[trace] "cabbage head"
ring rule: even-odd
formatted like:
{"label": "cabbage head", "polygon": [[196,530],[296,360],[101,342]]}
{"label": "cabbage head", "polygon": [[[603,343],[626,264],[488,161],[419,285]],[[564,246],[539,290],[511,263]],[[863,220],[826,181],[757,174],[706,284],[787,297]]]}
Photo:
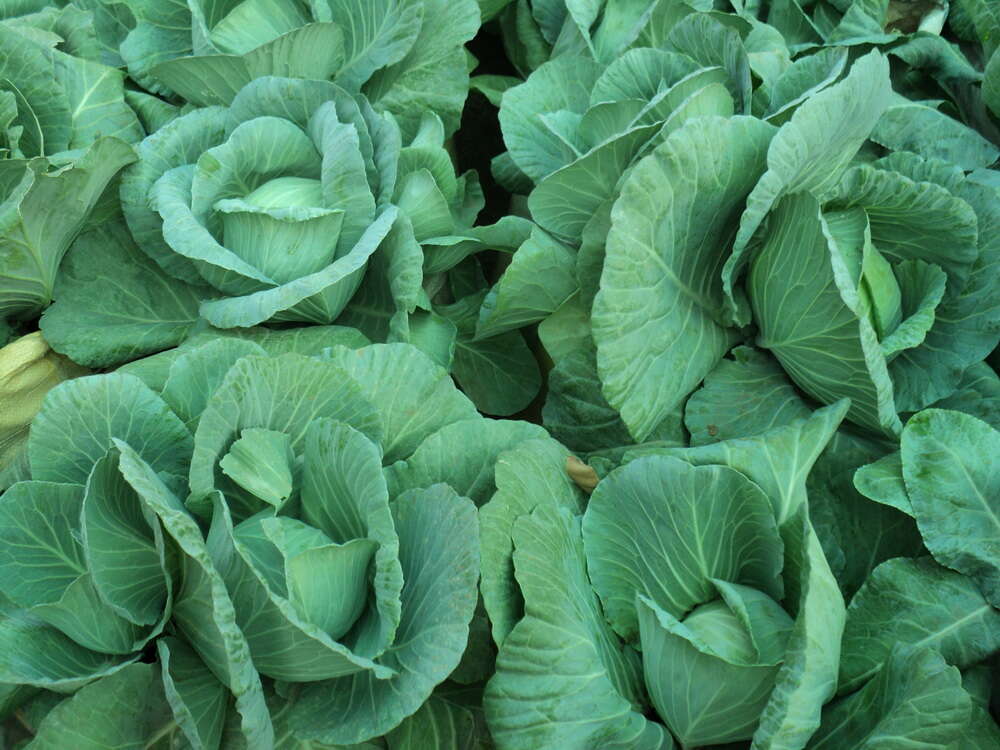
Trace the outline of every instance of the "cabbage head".
{"label": "cabbage head", "polygon": [[896,439],[907,416],[957,392],[966,371],[987,356],[1000,341],[1000,252],[997,193],[973,171],[994,162],[997,151],[970,129],[959,127],[953,151],[915,152],[921,144],[895,138],[893,128],[908,107],[893,99],[887,59],[874,50],[856,60],[845,77],[805,100],[779,126],[746,117],[693,119],[674,132],[628,175],[613,209],[592,321],[603,393],[637,440],[649,439],[657,425],[673,413],[737,342],[749,340],[771,353],[796,387],[823,405],[850,398],[849,422],[872,433]]}
{"label": "cabbage head", "polygon": [[[272,78],[256,79],[236,95],[231,106],[199,108],[168,123],[138,145],[139,161],[122,177],[122,209],[136,244],[170,276],[197,289],[208,287],[199,311],[202,318],[219,328],[246,327],[267,321],[329,323],[338,318],[361,285],[371,257],[381,250],[376,293],[395,301],[401,317],[416,306],[421,280],[420,243],[429,240],[460,242],[483,205],[476,177],[457,177],[446,147],[444,126],[434,114],[426,114],[417,133],[404,144],[393,116],[377,114],[363,96],[350,94],[331,82]],[[365,329],[367,321],[350,321]]]}
{"label": "cabbage head", "polygon": [[[155,732],[191,746],[269,748],[282,736],[339,745],[366,742],[396,729],[420,709],[460,663],[478,597],[478,530],[475,504],[450,486],[427,476],[394,479],[382,464],[409,458],[450,428],[490,431],[493,423],[480,417],[442,369],[407,344],[337,347],[336,329],[318,329],[334,347],[314,357],[315,347],[296,332],[251,339],[212,336],[175,354],[165,378],[154,377],[157,366],[121,372],[79,378],[52,388],[32,426],[28,452],[31,478],[12,485],[0,499],[0,697],[4,711],[41,689],[72,695],[39,724],[36,741],[59,742],[64,725],[77,726],[97,704],[105,720],[85,720],[97,746],[117,746]],[[401,394],[379,372],[406,378],[411,387]]]}
{"label": "cabbage head", "polygon": [[219,327],[248,326],[268,320],[330,322],[337,317],[360,284],[367,261],[391,228],[397,212],[388,206],[400,147],[398,129],[371,109],[365,100],[350,95],[329,83],[263,78],[242,89],[229,108],[213,107],[196,110],[170,122],[139,145],[139,161],[122,180],[121,196],[127,222],[140,247],[174,277],[212,287],[221,299],[203,305],[202,315]]}
{"label": "cabbage head", "polygon": [[553,747],[671,748],[712,746],[753,740],[754,747],[767,747],[779,739],[786,747],[803,747],[820,723],[823,705],[834,696],[845,612],[843,599],[809,518],[804,479],[845,415],[849,404],[843,401],[761,435],[694,448],[639,446],[625,454],[624,463],[599,481],[585,504],[565,473],[567,452],[553,440],[518,458],[519,476],[502,482],[501,466],[516,462],[513,452],[502,457],[497,469],[498,491],[482,511],[483,595],[499,650],[496,673],[487,686],[485,706],[491,732],[501,750]]}

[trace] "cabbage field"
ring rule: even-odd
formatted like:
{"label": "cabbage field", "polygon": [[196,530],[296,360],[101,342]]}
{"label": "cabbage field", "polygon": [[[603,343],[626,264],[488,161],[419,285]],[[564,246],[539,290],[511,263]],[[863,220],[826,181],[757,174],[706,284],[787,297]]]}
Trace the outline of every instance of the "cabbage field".
{"label": "cabbage field", "polygon": [[1000,750],[1000,0],[0,0],[0,750]]}

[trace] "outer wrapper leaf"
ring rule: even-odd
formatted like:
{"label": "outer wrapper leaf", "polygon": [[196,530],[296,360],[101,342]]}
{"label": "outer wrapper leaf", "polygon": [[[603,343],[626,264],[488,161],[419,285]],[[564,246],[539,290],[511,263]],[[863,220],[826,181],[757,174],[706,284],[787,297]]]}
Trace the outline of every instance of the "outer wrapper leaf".
{"label": "outer wrapper leaf", "polygon": [[669,750],[674,744],[666,729],[642,717],[642,691],[638,657],[629,647],[624,647],[606,623],[587,575],[579,522],[566,508],[544,505],[515,522],[513,533],[515,572],[525,598],[525,615],[505,639],[497,659],[497,672],[488,684],[484,700],[490,732],[500,750],[513,750],[546,747],[587,747],[598,743],[601,747],[640,750]]}
{"label": "outer wrapper leaf", "polygon": [[770,429],[810,415],[810,406],[797,392],[778,363],[764,352],[746,347],[736,347],[731,353],[732,359],[723,359],[705,379],[703,386],[689,397],[685,405],[684,424],[691,436],[692,446],[705,445],[733,438],[748,437],[766,432]]}
{"label": "outer wrapper leaf", "polygon": [[199,317],[198,307],[201,299],[214,295],[211,290],[186,284],[170,276],[138,249],[123,223],[114,222],[85,233],[75,241],[60,270],[56,286],[57,301],[43,315],[40,326],[53,347],[79,363],[92,367],[111,367],[179,344],[194,327]]}
{"label": "outer wrapper leaf", "polygon": [[[45,160],[28,162],[8,161],[1,165],[0,180],[4,185],[4,198],[0,206],[0,291],[0,318],[32,314],[48,304],[52,298],[58,268],[72,241],[81,230],[108,184],[121,169],[136,160],[131,146],[116,138],[108,137],[97,141],[78,159],[64,168],[47,171]],[[10,178],[19,168],[23,171],[19,183]]]}
{"label": "outer wrapper leaf", "polygon": [[120,439],[133,446],[139,455],[158,472],[176,477],[186,475],[193,445],[191,434],[161,399],[134,376],[114,373],[106,375],[86,377],[64,383],[51,391],[33,423],[28,445],[33,479],[39,480],[84,484],[94,464],[105,455],[113,439]]}
{"label": "outer wrapper leaf", "polygon": [[976,580],[987,599],[996,607],[1000,602],[1000,557],[997,547],[1000,523],[1000,433],[974,417],[956,412],[928,409],[912,418],[903,433],[902,444],[903,476],[916,520],[928,549],[940,563],[965,574]]}
{"label": "outer wrapper leaf", "polygon": [[139,747],[172,721],[170,707],[165,698],[157,667],[149,664],[132,664],[116,674],[91,683],[50,711],[38,727],[30,747],[39,750],[73,747],[82,750],[101,750],[111,747]]}
{"label": "outer wrapper leaf", "polygon": [[[968,727],[972,706],[970,695],[962,688],[960,672],[955,668],[947,665],[941,655],[931,648],[911,649],[897,647],[877,677],[855,694],[829,706],[823,713],[823,723],[807,746],[808,750],[828,750],[845,747],[873,750],[887,742],[899,742],[917,747],[946,747]],[[934,716],[934,721],[928,723],[927,716]]]}
{"label": "outer wrapper leaf", "polygon": [[725,258],[726,240],[763,165],[773,128],[750,118],[696,120],[674,134],[634,170],[613,210],[603,274],[593,310],[593,333],[598,352],[598,367],[609,402],[618,409],[636,440],[644,440],[714,366],[734,340],[734,334],[723,326],[718,314],[724,299],[719,275]]}
{"label": "outer wrapper leaf", "polygon": [[570,454],[553,439],[539,439],[527,441],[500,454],[496,463],[496,491],[491,500],[480,509],[480,531],[482,543],[482,598],[488,613],[494,641],[500,646],[523,614],[524,600],[515,577],[513,532],[518,518],[529,514],[541,504],[567,508],[578,515],[583,507],[583,493],[573,482],[566,470],[566,463]]}
{"label": "outer wrapper leaf", "polygon": [[32,686],[63,692],[72,692],[99,677],[114,674],[129,664],[132,660],[94,652],[81,646],[54,628],[49,626],[23,609],[18,609],[6,599],[0,599],[0,683]]}
{"label": "outer wrapper leaf", "polygon": [[689,448],[672,448],[653,444],[635,447],[624,455],[627,462],[645,455],[664,455],[677,457],[697,466],[719,464],[736,469],[757,484],[770,499],[779,528],[796,516],[807,502],[806,480],[816,461],[827,446],[843,419],[848,407],[846,400],[815,411],[808,417],[751,437],[735,438],[712,444]]}
{"label": "outer wrapper leaf", "polygon": [[914,644],[935,648],[951,664],[963,669],[972,666],[1000,648],[1000,613],[987,602],[970,578],[940,566],[928,558],[896,558],[880,565],[851,601],[844,635],[838,692],[844,694],[862,685],[877,673],[896,644]]}
{"label": "outer wrapper leaf", "polygon": [[468,92],[468,70],[464,44],[475,36],[480,22],[479,10],[474,0],[462,0],[447,2],[443,0],[423,0],[424,22],[410,50],[401,61],[379,71],[371,77],[363,89],[378,111],[389,111],[398,118],[404,134],[411,135],[417,131],[422,113],[430,109],[440,115],[449,135],[458,127],[460,115]]}

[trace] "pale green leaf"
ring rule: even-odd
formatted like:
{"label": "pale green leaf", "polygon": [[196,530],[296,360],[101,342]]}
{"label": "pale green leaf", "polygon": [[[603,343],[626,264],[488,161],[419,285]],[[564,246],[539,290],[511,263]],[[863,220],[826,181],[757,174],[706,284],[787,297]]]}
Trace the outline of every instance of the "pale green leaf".
{"label": "pale green leaf", "polygon": [[422,266],[425,259],[408,217],[400,212],[390,231],[369,259],[361,284],[339,319],[342,324],[355,326],[375,341],[409,340],[409,314],[414,312],[417,306],[424,278]]}
{"label": "pale green leaf", "polygon": [[356,91],[377,70],[400,61],[412,48],[423,24],[423,6],[419,3],[408,3],[397,0],[350,0],[346,2],[324,3],[330,10],[330,19],[344,30],[344,62],[336,74],[336,81],[346,88]]}
{"label": "pale green leaf", "polygon": [[253,664],[247,641],[238,627],[236,614],[222,578],[212,561],[201,529],[149,464],[122,440],[114,440],[121,454],[119,467],[123,476],[143,500],[146,507],[158,517],[164,529],[180,551],[180,574],[184,584],[174,600],[173,621],[180,633],[213,673],[233,693],[241,731],[248,750],[265,750],[273,745],[273,726],[265,704],[259,675]]}
{"label": "pale green leaf", "polygon": [[342,61],[343,51],[343,33],[338,26],[331,24],[309,24],[292,30],[243,54],[213,54],[178,57],[158,63],[150,72],[159,85],[175,92],[196,106],[229,105],[239,90],[256,78],[270,75],[294,78],[329,78],[338,68]]}
{"label": "pale green leaf", "polygon": [[293,489],[293,468],[296,459],[291,448],[291,436],[283,432],[258,428],[246,428],[240,432],[240,437],[232,443],[227,453],[219,461],[218,468],[235,483],[254,496],[279,509],[291,496]]}
{"label": "pale green leaf", "polygon": [[598,351],[598,366],[609,402],[620,411],[634,438],[642,441],[710,371],[735,339],[718,318],[724,294],[719,278],[726,248],[745,198],[764,166],[764,157],[774,128],[750,118],[693,120],[673,134],[631,173],[614,208],[600,290],[594,303],[593,328]]}
{"label": "pale green leaf", "polygon": [[978,228],[978,259],[973,263],[963,289],[949,289],[935,314],[935,321],[922,346],[904,351],[891,363],[890,369],[897,393],[897,404],[900,410],[916,411],[950,394],[965,371],[982,360],[996,344],[996,332],[1000,317],[1000,305],[992,292],[1000,281],[1000,209],[995,190],[967,179],[956,187],[955,193],[975,210]]}
{"label": "pale green leaf", "polygon": [[728,74],[727,87],[737,104],[736,111],[742,114],[750,115],[751,72],[746,50],[738,33],[707,14],[693,13],[680,20],[670,31],[666,41],[668,47],[693,59],[702,67],[722,67]]}
{"label": "pale green leaf", "polygon": [[549,113],[572,112],[582,115],[590,103],[590,91],[602,70],[597,64],[587,59],[564,56],[555,59],[538,68],[525,83],[510,89],[505,93],[499,116],[505,142],[515,164],[531,179],[536,182],[572,161],[576,155],[563,141],[545,126],[542,116]]}
{"label": "pale green leaf", "polygon": [[952,284],[960,285],[964,283],[977,256],[977,216],[971,206],[948,190],[931,182],[919,181],[897,172],[862,165],[847,171],[839,190],[843,197],[837,201],[838,207],[860,206],[865,209],[871,230],[872,241],[879,251],[895,261],[918,260],[938,265],[946,271]]}
{"label": "pale green leaf", "polygon": [[122,477],[118,469],[118,461],[113,452],[97,462],[88,480],[80,514],[80,535],[87,566],[101,598],[119,615],[139,625],[161,625],[169,616],[172,602],[173,586],[162,533],[154,518],[145,513],[140,499]]}
{"label": "pale green leaf", "polygon": [[162,400],[134,376],[112,373],[67,381],[49,392],[41,410],[34,420],[29,443],[32,476],[37,480],[84,484],[94,464],[108,452],[113,438],[124,440],[158,472],[176,476],[186,475],[193,445],[191,435],[177,416],[173,414]]}
{"label": "pale green leaf", "polygon": [[[399,561],[403,572],[402,615],[394,644],[378,661],[396,673],[383,680],[368,672],[306,686],[292,712],[298,737],[340,744],[363,742],[386,733],[419,709],[435,689],[458,664],[467,644],[470,622],[476,605],[479,564],[479,545],[476,513],[473,504],[442,485],[403,494],[393,503],[393,518],[400,538]],[[451,540],[447,545],[435,546],[427,540],[443,538]]]}
{"label": "pale green leaf", "polygon": [[590,586],[578,520],[567,508],[544,503],[513,523],[514,564],[517,581],[524,595],[525,614],[503,641],[497,660],[497,672],[487,685],[484,702],[490,732],[499,746],[513,750],[530,750],[541,747],[585,747],[598,745],[619,750],[670,750],[675,745],[666,729],[642,716],[640,664],[634,651],[622,645],[605,620],[597,597]]}
{"label": "pale green leaf", "polygon": [[929,158],[938,158],[955,164],[969,170],[992,165],[1000,155],[1000,150],[976,131],[932,107],[913,102],[887,108],[871,135],[872,140],[889,149],[900,151],[912,151]]}
{"label": "pale green leaf", "polygon": [[[135,152],[128,144],[115,137],[97,139],[77,158],[64,168],[48,171],[44,160],[25,162],[10,159],[3,166],[4,195],[0,207],[0,283],[4,297],[0,303],[0,318],[34,313],[51,302],[59,266],[71,244],[81,230],[108,184],[121,169],[135,160]],[[16,173],[20,181],[7,185]]]}
{"label": "pale green leaf", "polygon": [[797,419],[788,425],[776,427],[759,435],[741,438],[733,438],[717,443],[689,448],[673,448],[651,444],[646,447],[639,446],[626,453],[625,459],[629,460],[646,455],[660,455],[675,456],[695,465],[718,465],[728,466],[742,473],[760,487],[771,500],[775,516],[780,527],[795,516],[807,502],[806,480],[816,461],[827,446],[845,415],[848,405],[845,400],[836,404],[817,410],[807,418]]}
{"label": "pale green leaf", "polygon": [[322,418],[312,423],[307,432],[301,488],[301,517],[339,544],[365,538],[377,543],[371,580],[377,617],[366,622],[364,630],[357,637],[365,651],[382,651],[389,645],[400,622],[400,594],[403,582],[398,556],[399,541],[389,509],[389,497],[378,447],[361,433],[342,423]]}
{"label": "pale green leaf", "polygon": [[13,603],[29,609],[36,604],[57,602],[65,590],[87,571],[83,547],[79,540],[80,512],[83,499],[83,488],[75,485],[36,481],[18,483],[3,495],[0,555],[2,594]]}
{"label": "pale green leaf", "polygon": [[566,462],[570,454],[554,440],[545,438],[529,440],[500,454],[496,463],[495,478],[497,489],[490,500],[480,508],[480,531],[482,543],[482,598],[489,616],[494,641],[500,646],[523,614],[524,602],[516,581],[513,559],[514,543],[512,534],[518,517],[529,515],[539,505],[552,505],[569,508],[575,515],[583,509],[583,494],[567,473]]}
{"label": "pale green leaf", "polygon": [[163,221],[155,207],[150,204],[150,192],[157,180],[169,170],[195,162],[204,151],[223,142],[229,125],[226,110],[220,107],[211,107],[192,111],[172,120],[144,140],[137,148],[139,161],[124,173],[120,187],[122,210],[132,235],[140,249],[148,255],[170,275],[191,283],[205,283],[191,260],[176,252],[167,243],[163,235]]}
{"label": "pale green leaf", "polygon": [[336,319],[356,290],[368,260],[389,232],[396,215],[396,209],[390,206],[369,226],[352,250],[322,270],[276,287],[242,296],[202,303],[200,310],[201,316],[217,327],[249,327],[272,319],[304,320],[321,323],[329,323]]}
{"label": "pale green leaf", "polygon": [[417,712],[403,720],[400,725],[387,734],[386,741],[390,750],[420,750],[431,747],[447,750],[470,750],[487,741],[487,734],[481,716],[477,716],[476,706],[450,700],[450,692],[446,686],[444,690],[436,691]]}
{"label": "pale green leaf", "polygon": [[847,50],[843,48],[832,47],[822,49],[815,54],[802,57],[797,60],[777,78],[770,90],[765,119],[779,125],[788,119],[797,107],[814,95],[836,81],[845,68],[847,61]]}
{"label": "pale green leaf", "polygon": [[528,205],[534,219],[543,227],[554,234],[574,240],[579,238],[588,220],[596,208],[615,194],[620,179],[634,160],[660,129],[659,122],[631,128],[613,137],[595,148],[579,159],[545,176],[529,196]]}
{"label": "pale green leaf", "polygon": [[417,131],[424,112],[431,111],[442,117],[447,135],[451,135],[457,128],[468,91],[468,71],[464,45],[474,37],[478,30],[480,21],[479,10],[475,0],[422,0],[424,21],[414,42],[402,59],[374,73],[362,89],[377,111],[388,111],[398,119],[404,134],[411,135]]}
{"label": "pale green leaf", "polygon": [[[830,750],[850,747],[859,750],[871,750],[891,744],[926,748],[945,747],[968,725],[972,701],[962,687],[959,669],[947,665],[941,655],[932,648],[910,649],[898,645],[890,655],[878,675],[857,693],[827,707],[823,713],[823,722],[807,746],[808,750]],[[927,716],[934,716],[934,721],[928,723]]]}
{"label": "pale green leaf", "polygon": [[494,477],[494,466],[499,455],[525,441],[544,437],[548,434],[539,426],[525,422],[508,420],[504,421],[478,418],[448,424],[427,437],[408,458],[386,468],[386,477],[392,499],[410,489],[423,488],[439,483],[447,484],[479,506],[486,502],[495,490]]}
{"label": "pale green leaf", "polygon": [[575,269],[576,257],[572,250],[537,227],[532,232],[531,236],[513,255],[511,262],[497,283],[486,296],[480,309],[476,329],[476,339],[487,339],[541,321],[557,309],[577,288]]}
{"label": "pale green leaf", "polygon": [[[585,305],[581,290],[570,297],[538,326],[538,334],[548,356],[558,362],[580,351],[593,351],[594,345],[590,329],[590,310]],[[601,249],[603,263],[603,242]],[[597,269],[598,276],[601,269]]]}
{"label": "pale green leaf", "polygon": [[761,715],[760,724],[753,738],[753,750],[790,750],[803,747],[820,723],[822,708],[835,692],[845,617],[844,602],[817,537],[809,521],[806,507],[802,506],[781,529],[785,543],[785,581],[789,591],[785,603],[788,610],[797,614],[770,700]]}
{"label": "pale green leaf", "polygon": [[176,345],[182,341],[198,321],[198,306],[201,300],[213,293],[203,286],[190,286],[170,276],[139,250],[123,224],[114,221],[81,235],[75,242],[60,269],[56,285],[57,302],[47,309],[40,324],[46,338],[55,349],[90,367],[110,367]]}
{"label": "pale green leaf", "polygon": [[782,597],[782,545],[768,499],[755,484],[738,472],[723,466],[695,466],[677,459],[657,456],[635,460],[601,480],[591,498],[582,522],[589,572],[608,619],[617,633],[630,642],[638,639],[638,625],[635,600],[641,593],[674,617],[681,617],[697,605],[718,597],[712,577],[757,587],[779,601]]}
{"label": "pale green leaf", "polygon": [[994,606],[1000,603],[1000,555],[997,548],[997,539],[1000,534],[1000,472],[996,465],[1000,458],[1000,433],[976,418],[957,412],[929,409],[911,418],[903,432],[901,444],[904,481],[914,514],[928,549],[938,562],[975,579],[986,597]]}
{"label": "pale green leaf", "polygon": [[266,354],[264,349],[251,340],[225,337],[213,339],[195,346],[181,349],[170,365],[166,380],[161,389],[161,397],[184,422],[193,433],[196,429],[198,421],[210,397],[222,383],[227,372],[240,359],[246,356]]}
{"label": "pale green leaf", "polygon": [[[749,739],[769,698],[778,668],[776,664],[756,659],[750,634],[722,602],[717,600],[696,609],[681,622],[640,593],[636,603],[642,646],[644,676],[653,705],[683,746],[695,747]],[[784,639],[792,620],[774,602],[769,602],[784,627]],[[698,625],[709,618],[716,619],[707,628]]]}
{"label": "pale green leaf", "polygon": [[734,438],[749,437],[766,432],[772,428],[789,424],[797,419],[810,416],[811,406],[798,393],[776,361],[765,353],[748,347],[737,347],[731,351],[731,358],[723,359],[705,378],[703,386],[692,394],[684,408],[684,424],[691,436],[691,446],[705,445]]}
{"label": "pale green leaf", "polygon": [[95,652],[78,644],[58,630],[48,625],[22,609],[17,609],[5,599],[0,598],[0,683],[27,685],[63,692],[71,692],[102,676],[113,674],[131,663],[132,659]]}
{"label": "pale green leaf", "polygon": [[[377,671],[382,680],[394,673],[373,663],[368,654],[359,654],[349,645],[336,640],[290,601],[284,556],[269,532],[269,524],[276,521],[270,512],[260,513],[234,526],[226,504],[216,496],[213,521],[207,539],[208,549],[223,579],[234,609],[235,621],[248,647],[255,669],[261,674],[276,680],[295,682],[319,681],[363,671]],[[296,525],[307,534],[323,536],[318,530],[286,517],[285,521]],[[386,645],[366,643],[375,648]]]}
{"label": "pale green leaf", "polygon": [[970,578],[942,567],[929,558],[896,558],[880,565],[854,597],[849,607],[843,642],[838,690],[847,693],[861,686],[879,670],[895,644],[905,644],[920,648],[929,647],[937,649],[949,664],[962,668],[972,666],[1000,648],[1000,613],[985,600]]}
{"label": "pale green leaf", "polygon": [[228,696],[224,685],[218,681],[192,649],[179,639],[167,637],[157,640],[157,651],[160,661],[164,692],[172,710],[174,719],[194,748],[213,749],[219,747],[228,704]]}
{"label": "pale green leaf", "polygon": [[861,494],[872,500],[894,508],[912,517],[914,512],[904,483],[902,458],[900,451],[895,451],[870,464],[859,467],[854,475],[854,485]]}
{"label": "pale green leaf", "polygon": [[65,89],[67,104],[70,109],[72,132],[68,149],[85,148],[100,137],[113,136],[131,144],[142,140],[143,132],[136,115],[124,100],[124,74],[115,68],[53,50],[50,54],[53,65],[52,70],[55,80]]}
{"label": "pale green leaf", "polygon": [[176,348],[123,365],[117,371],[123,374],[133,374],[155,390],[162,390],[169,376],[170,367],[181,355],[192,349],[220,338],[244,339],[260,345],[266,353],[273,355],[292,353],[314,356],[331,347],[342,346],[357,348],[371,343],[363,334],[355,329],[341,326],[310,326],[279,330],[256,327],[248,329],[213,329],[193,335]]}
{"label": "pale green leaf", "polygon": [[414,347],[403,344],[377,344],[353,350],[339,347],[332,349],[326,357],[349,374],[359,387],[363,396],[378,410],[383,426],[381,446],[383,461],[387,464],[410,456],[427,437],[447,425],[477,417],[475,407],[454,385],[447,372]]}

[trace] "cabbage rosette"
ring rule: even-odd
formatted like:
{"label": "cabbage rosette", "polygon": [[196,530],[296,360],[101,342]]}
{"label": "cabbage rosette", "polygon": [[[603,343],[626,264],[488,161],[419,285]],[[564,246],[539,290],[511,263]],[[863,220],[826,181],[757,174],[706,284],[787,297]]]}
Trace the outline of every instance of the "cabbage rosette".
{"label": "cabbage rosette", "polygon": [[[995,190],[965,172],[995,161],[996,149],[981,147],[973,130],[961,129],[953,152],[897,143],[886,133],[893,100],[888,61],[875,50],[858,59],[844,78],[802,102],[779,127],[751,118],[693,120],[674,132],[631,172],[612,211],[592,323],[603,393],[637,440],[649,439],[657,425],[671,416],[736,343],[748,337],[775,357],[790,381],[820,404],[851,398],[848,421],[873,433],[898,438],[903,416],[926,407],[959,390],[964,373],[988,354],[1000,338],[1000,300],[995,292],[1000,267]],[[648,264],[654,283],[644,276]]]}
{"label": "cabbage rosette", "polygon": [[[28,453],[32,479],[15,483],[0,499],[0,692],[5,712],[41,689],[78,693],[62,710],[65,715],[105,700],[111,728],[96,726],[96,736],[148,735],[151,715],[163,718],[162,734],[181,737],[198,747],[228,747],[238,733],[247,747],[272,748],[275,733],[292,732],[302,740],[351,745],[381,736],[411,719],[462,661],[477,600],[478,542],[475,505],[444,480],[469,491],[458,478],[418,473],[440,441],[457,428],[491,435],[493,423],[480,417],[443,370],[410,345],[375,345],[356,350],[336,345],[357,340],[319,327],[320,336],[273,332],[250,338],[211,336],[127,372],[80,378],[53,388],[33,424]],[[413,389],[399,394],[378,373],[405,373]],[[60,732],[56,719],[38,727],[39,738]],[[417,476],[406,471],[415,455]],[[395,472],[382,468],[400,458]]]}
{"label": "cabbage rosette", "polygon": [[[200,306],[200,316],[218,328],[251,326],[268,321],[330,323],[341,315],[357,291],[364,302],[344,320],[384,339],[385,319],[392,318],[395,330],[405,332],[407,314],[417,306],[421,279],[421,243],[475,245],[464,254],[480,248],[467,234],[484,202],[474,174],[457,177],[445,144],[445,129],[437,115],[426,113],[414,137],[404,144],[393,116],[376,114],[364,97],[350,94],[330,82],[261,77],[240,91],[229,108],[212,107],[196,110],[173,120],[139,145],[140,161],[124,176],[121,192],[125,217],[138,246],[174,278],[212,290]],[[367,266],[377,251],[377,269],[363,287]]]}
{"label": "cabbage rosette", "polygon": [[[1000,248],[994,228],[1000,219],[994,190],[964,173],[993,162],[997,153],[993,147],[976,150],[975,134],[966,130],[955,153],[915,153],[895,144],[885,131],[893,115],[887,63],[873,53],[857,61],[848,78],[805,104],[773,138],[768,150],[768,168],[748,196],[732,253],[723,271],[723,284],[728,292],[746,264],[745,291],[760,347],[770,350],[796,386],[823,404],[848,396],[853,402],[847,419],[872,431],[898,437],[902,424],[899,414],[914,413],[957,391],[963,374],[987,355],[1000,341],[1000,301],[995,288],[1000,275]],[[874,160],[858,156],[865,139],[887,144],[893,152]],[[853,132],[842,129],[836,142],[820,136],[834,119],[834,112],[845,122],[851,117]],[[790,284],[802,294],[781,295]],[[733,306],[737,319],[745,311],[738,302]]]}
{"label": "cabbage rosette", "polygon": [[[507,151],[494,161],[494,174],[511,192],[524,193],[534,221],[549,234],[542,253],[534,242],[522,245],[483,303],[477,330],[483,335],[497,330],[499,321],[512,326],[539,323],[540,340],[554,363],[545,408],[546,424],[570,447],[582,453],[656,438],[683,444],[682,411],[684,400],[741,335],[723,320],[721,271],[744,200],[764,168],[769,140],[812,96],[834,85],[846,68],[847,50],[830,48],[792,60],[792,52],[774,29],[749,17],[727,18],[679,3],[660,3],[648,8],[608,4],[594,17],[565,2],[512,5],[506,16],[518,16],[517,37],[526,39],[524,29],[536,26],[551,45],[551,59],[531,68],[526,80],[503,90],[499,116]],[[534,280],[545,273],[544,289]]]}
{"label": "cabbage rosette", "polygon": [[363,99],[349,95],[332,84],[268,78],[255,81],[242,90],[229,109],[214,107],[196,110],[169,123],[139,145],[140,160],[123,180],[121,193],[126,220],[139,245],[170,274],[189,282],[211,285],[223,299],[204,303],[201,314],[219,327],[248,326],[267,320],[331,322],[342,310],[361,282],[368,259],[391,229],[396,210],[388,208],[400,138],[392,123],[375,114]]}
{"label": "cabbage rosette", "polygon": [[[515,246],[527,236],[530,221],[510,216],[489,227],[472,227],[485,202],[475,171],[456,175],[442,120],[432,112],[424,113],[413,135],[404,141],[393,115],[375,113],[365,98],[324,81],[260,77],[236,94],[232,106],[195,109],[168,122],[138,145],[139,160],[122,178],[120,192],[124,220],[110,221],[78,240],[59,273],[58,301],[47,312],[40,325],[53,348],[86,366],[106,368],[181,344],[197,327],[246,328],[262,323],[339,323],[360,329],[371,341],[411,341],[411,316],[425,323],[433,295],[445,282],[441,274],[483,248]],[[142,314],[136,314],[135,297],[145,300]],[[95,274],[95,262],[106,269]]]}
{"label": "cabbage rosette", "polygon": [[626,454],[624,464],[599,481],[585,507],[565,474],[566,451],[552,441],[529,462],[520,456],[521,476],[500,482],[507,453],[498,463],[498,492],[482,512],[484,567],[482,589],[499,648],[496,673],[487,687],[485,704],[491,731],[500,749],[589,745],[637,748],[699,747],[752,740],[754,748],[769,747],[780,738],[783,747],[803,748],[820,723],[822,706],[835,694],[845,604],[808,516],[805,478],[843,418],[849,404],[842,402],[758,436],[693,448],[638,447]]}
{"label": "cabbage rosette", "polygon": [[[207,542],[232,598],[239,627],[247,639],[256,669],[269,678],[301,684],[293,711],[299,734],[339,744],[359,742],[385,733],[418,708],[457,665],[464,650],[476,598],[475,507],[448,486],[436,483],[391,495],[382,467],[384,455],[402,435],[388,434],[382,416],[341,361],[355,359],[358,366],[400,366],[437,393],[442,412],[426,421],[444,423],[457,411],[474,414],[470,404],[447,381],[447,375],[419,353],[403,344],[364,351],[335,350],[326,362],[294,355],[242,358],[228,372],[197,420],[188,505],[212,523]],[[435,552],[435,565],[426,565],[427,541],[442,533],[463,538],[461,544]],[[433,590],[434,606],[417,606]]]}

